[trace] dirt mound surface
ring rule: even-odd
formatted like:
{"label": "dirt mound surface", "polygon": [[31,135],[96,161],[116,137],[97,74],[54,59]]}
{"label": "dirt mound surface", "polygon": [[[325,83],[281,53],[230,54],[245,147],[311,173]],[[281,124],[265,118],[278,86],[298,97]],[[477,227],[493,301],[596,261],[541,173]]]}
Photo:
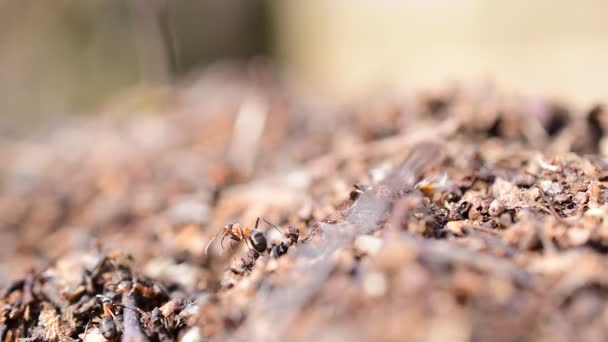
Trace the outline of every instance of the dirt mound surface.
{"label": "dirt mound surface", "polygon": [[315,103],[287,92],[280,82],[268,78],[252,80],[219,74],[173,91],[152,107],[118,106],[98,117],[67,124],[35,138],[2,142],[0,210],[0,285],[0,339],[10,341],[26,336],[29,340],[184,340],[407,340],[411,341],[558,340],[607,340],[608,232],[608,163],[600,157],[606,152],[607,115],[599,106],[578,112],[556,101],[507,95],[490,88],[472,90],[454,89],[410,96],[373,95],[345,105]]}

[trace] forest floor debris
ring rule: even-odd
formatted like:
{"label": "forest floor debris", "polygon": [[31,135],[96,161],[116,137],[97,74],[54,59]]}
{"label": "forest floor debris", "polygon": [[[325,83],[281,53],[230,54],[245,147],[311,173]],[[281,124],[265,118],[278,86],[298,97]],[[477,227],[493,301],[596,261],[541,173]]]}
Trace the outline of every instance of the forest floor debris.
{"label": "forest floor debris", "polygon": [[[472,90],[452,89],[413,96],[376,96],[324,110],[284,91],[279,82],[224,78],[204,77],[198,86],[176,90],[164,105],[145,115],[120,118],[113,113],[57,128],[45,136],[2,144],[0,207],[0,284],[0,339],[10,341],[19,339],[52,341],[113,339],[166,341],[233,340],[433,340],[474,341],[552,340],[605,340],[608,336],[608,277],[604,271],[608,265],[608,162],[604,159],[608,116],[598,105],[578,114],[557,101],[508,96],[490,88]],[[239,221],[241,226],[231,226],[224,240],[221,227]],[[256,128],[248,138],[243,121]],[[257,217],[268,221],[254,228]],[[209,243],[218,233],[221,243]]]}

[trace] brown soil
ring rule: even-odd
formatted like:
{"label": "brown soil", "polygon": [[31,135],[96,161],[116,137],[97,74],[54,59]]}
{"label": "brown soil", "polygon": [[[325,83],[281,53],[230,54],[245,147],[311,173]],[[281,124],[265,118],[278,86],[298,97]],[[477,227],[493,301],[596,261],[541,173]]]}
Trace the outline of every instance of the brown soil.
{"label": "brown soil", "polygon": [[[66,124],[38,137],[2,144],[0,210],[0,279],[0,338],[60,341],[75,339],[174,340],[366,340],[450,341],[603,340],[608,339],[608,257],[607,163],[599,156],[606,151],[607,116],[599,106],[580,113],[549,99],[508,96],[490,88],[471,90],[455,89],[404,96],[372,95],[346,105],[319,104],[290,94],[280,82],[266,75],[243,79],[219,71],[173,92],[152,108],[120,106],[94,119]],[[260,216],[259,233],[250,230]]]}

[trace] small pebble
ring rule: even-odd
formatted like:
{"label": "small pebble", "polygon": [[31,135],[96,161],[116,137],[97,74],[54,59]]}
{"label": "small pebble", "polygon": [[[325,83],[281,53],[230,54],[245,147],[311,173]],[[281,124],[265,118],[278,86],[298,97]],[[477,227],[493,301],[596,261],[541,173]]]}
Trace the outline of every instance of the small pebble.
{"label": "small pebble", "polygon": [[588,196],[586,192],[578,192],[573,199],[576,204],[581,205],[586,204],[588,200]]}
{"label": "small pebble", "polygon": [[541,188],[546,195],[550,196],[554,196],[559,194],[563,191],[563,187],[559,183],[551,181],[552,180],[542,180],[538,183],[540,183]]}
{"label": "small pebble", "polygon": [[172,221],[179,223],[200,223],[202,224],[207,223],[211,214],[211,210],[209,206],[205,204],[197,202],[193,200],[187,200],[176,203],[168,209],[168,214]]}
{"label": "small pebble", "polygon": [[606,216],[607,213],[606,206],[601,206],[603,207],[599,207],[591,208],[584,213],[585,216],[594,217],[602,217]]}
{"label": "small pebble", "polygon": [[312,204],[308,203],[307,204],[303,206],[298,210],[297,214],[299,219],[304,221],[313,218],[313,208]]}
{"label": "small pebble", "polygon": [[394,272],[402,268],[405,263],[412,262],[417,256],[417,252],[411,244],[402,240],[388,240],[374,260],[378,267],[384,270]]}
{"label": "small pebble", "polygon": [[457,215],[463,218],[468,217],[468,213],[471,208],[472,204],[470,202],[464,201],[457,206],[455,210]]}
{"label": "small pebble", "polygon": [[488,211],[490,215],[496,217],[500,215],[505,209],[505,207],[503,203],[497,199],[494,199],[490,204]]}
{"label": "small pebble", "polygon": [[381,272],[372,272],[365,276],[363,283],[363,287],[367,295],[371,297],[381,297],[386,293],[387,289],[387,283],[386,276]]}
{"label": "small pebble", "polygon": [[521,187],[527,188],[531,187],[534,183],[535,181],[535,177],[531,175],[527,174],[521,174],[514,177],[513,182],[516,186]]}
{"label": "small pebble", "polygon": [[183,342],[198,342],[203,340],[202,337],[201,332],[199,327],[193,327],[188,330],[182,335],[180,340]]}
{"label": "small pebble", "polygon": [[445,226],[445,230],[450,232],[456,236],[463,236],[465,235],[463,229],[464,222],[462,221],[449,221],[451,222],[447,222]]}
{"label": "small pebble", "polygon": [[561,193],[557,195],[553,197],[554,202],[559,204],[563,204],[571,200],[570,195]]}
{"label": "small pebble", "polygon": [[278,268],[278,262],[276,259],[272,259],[270,260],[269,260],[266,266],[266,271],[271,273],[276,271]]}
{"label": "small pebble", "polygon": [[370,177],[374,183],[377,183],[382,181],[393,167],[390,163],[386,162],[384,163],[378,167],[371,169],[369,172]]}
{"label": "small pebble", "polygon": [[568,238],[570,242],[573,246],[581,246],[588,242],[591,236],[591,232],[589,230],[577,228],[573,228],[568,230],[567,233]]}
{"label": "small pebble", "polygon": [[500,215],[499,220],[499,224],[503,227],[508,227],[514,222],[510,213],[507,212]]}
{"label": "small pebble", "polygon": [[560,166],[551,164],[545,161],[541,158],[538,158],[537,161],[538,164],[542,169],[547,170],[553,172],[559,172],[561,171],[561,167]]}
{"label": "small pebble", "polygon": [[354,243],[354,247],[356,251],[360,254],[367,255],[373,255],[377,254],[380,250],[382,246],[382,240],[376,237],[369,235],[360,235],[356,237]]}
{"label": "small pebble", "polygon": [[473,220],[477,219],[480,215],[479,211],[475,208],[471,208],[468,213],[468,218],[469,220]]}
{"label": "small pebble", "polygon": [[591,184],[590,184],[587,191],[589,196],[588,200],[592,206],[596,204],[598,204],[599,198],[601,194],[601,188],[599,184],[597,183],[593,183]]}
{"label": "small pebble", "polygon": [[528,189],[527,192],[528,195],[531,199],[536,200],[539,198],[540,198],[541,194],[540,189],[536,188],[538,187],[535,187]]}
{"label": "small pebble", "polygon": [[289,173],[287,176],[287,182],[289,186],[300,189],[304,189],[309,187],[312,181],[312,178],[309,172],[301,171],[296,171]]}
{"label": "small pebble", "polygon": [[89,328],[86,335],[86,337],[84,333],[78,336],[85,342],[103,342],[107,341],[103,336],[97,327],[94,328]]}

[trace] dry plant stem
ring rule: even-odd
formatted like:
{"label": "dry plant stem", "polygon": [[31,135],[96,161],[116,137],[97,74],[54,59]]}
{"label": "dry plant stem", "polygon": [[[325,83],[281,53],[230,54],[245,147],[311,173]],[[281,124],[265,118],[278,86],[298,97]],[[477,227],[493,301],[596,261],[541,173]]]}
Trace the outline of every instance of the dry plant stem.
{"label": "dry plant stem", "polygon": [[32,291],[34,285],[35,277],[32,271],[26,277],[24,281],[23,292],[23,303],[24,305],[28,305],[32,303],[34,298],[33,299],[33,295]]}
{"label": "dry plant stem", "polygon": [[122,304],[124,307],[124,328],[122,340],[124,342],[135,342],[148,341],[148,339],[141,329],[139,317],[138,312],[134,308],[136,307],[136,303],[134,295],[130,295],[127,293],[122,294]]}
{"label": "dry plant stem", "polygon": [[333,169],[340,161],[356,157],[365,159],[370,157],[395,153],[409,146],[412,146],[423,141],[428,141],[430,137],[437,137],[440,141],[455,133],[461,123],[456,119],[450,119],[435,127],[430,127],[414,132],[410,132],[396,136],[382,139],[368,143],[358,144],[347,150],[330,153],[311,161],[307,164],[306,169],[315,177],[322,175],[329,169]]}
{"label": "dry plant stem", "polygon": [[242,103],[234,123],[232,140],[228,154],[229,160],[240,168],[247,178],[253,171],[260,141],[263,134],[268,112],[267,104],[259,97],[252,95]]}

